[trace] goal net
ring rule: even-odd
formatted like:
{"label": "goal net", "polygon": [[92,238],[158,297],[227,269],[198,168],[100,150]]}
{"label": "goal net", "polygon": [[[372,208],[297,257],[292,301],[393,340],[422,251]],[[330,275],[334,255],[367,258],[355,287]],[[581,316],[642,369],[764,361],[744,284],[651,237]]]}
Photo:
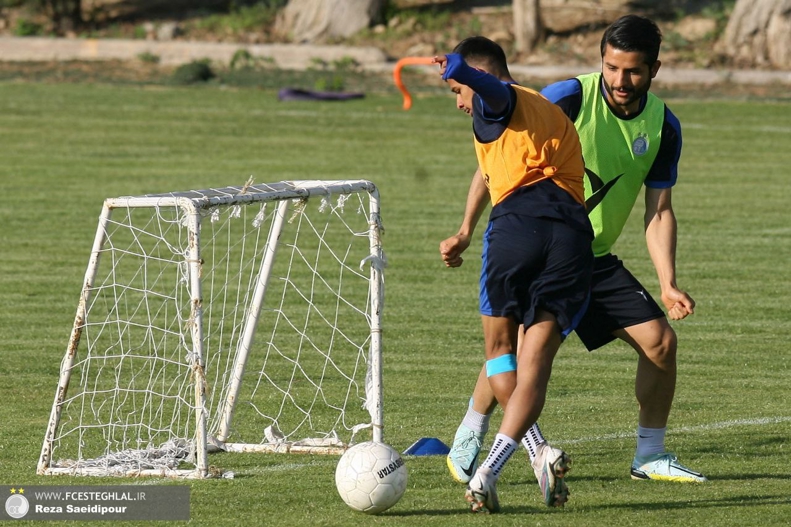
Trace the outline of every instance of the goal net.
{"label": "goal net", "polygon": [[219,472],[208,462],[211,451],[340,453],[351,443],[368,440],[382,441],[381,326],[385,259],[382,251],[378,191],[369,180],[295,181],[111,199],[104,202],[59,380],[38,465],[38,474],[208,476]]}

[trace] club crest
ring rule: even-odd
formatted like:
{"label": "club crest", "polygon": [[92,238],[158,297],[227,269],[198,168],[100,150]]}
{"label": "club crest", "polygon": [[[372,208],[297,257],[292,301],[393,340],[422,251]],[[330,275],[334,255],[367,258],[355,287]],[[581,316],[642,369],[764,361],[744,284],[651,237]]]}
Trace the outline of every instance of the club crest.
{"label": "club crest", "polygon": [[642,156],[647,152],[649,144],[648,142],[648,138],[646,134],[639,134],[632,144],[632,152],[637,156]]}

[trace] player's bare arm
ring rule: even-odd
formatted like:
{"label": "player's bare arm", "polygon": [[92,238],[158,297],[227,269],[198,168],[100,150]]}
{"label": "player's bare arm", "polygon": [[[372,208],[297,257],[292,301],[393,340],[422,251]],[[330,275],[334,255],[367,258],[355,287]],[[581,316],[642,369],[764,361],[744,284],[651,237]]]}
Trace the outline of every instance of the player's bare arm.
{"label": "player's bare arm", "polygon": [[662,189],[646,188],[645,197],[645,231],[647,247],[658,276],[661,292],[661,299],[668,312],[668,316],[674,320],[680,320],[694,313],[695,302],[688,293],[678,288],[676,281],[676,270],[675,263],[677,236],[677,222],[672,208],[671,189]]}
{"label": "player's bare arm", "polygon": [[447,267],[459,267],[463,262],[462,253],[468,248],[476,226],[486,207],[489,197],[488,191],[479,167],[473,176],[468,193],[462,224],[458,232],[440,243],[440,254]]}

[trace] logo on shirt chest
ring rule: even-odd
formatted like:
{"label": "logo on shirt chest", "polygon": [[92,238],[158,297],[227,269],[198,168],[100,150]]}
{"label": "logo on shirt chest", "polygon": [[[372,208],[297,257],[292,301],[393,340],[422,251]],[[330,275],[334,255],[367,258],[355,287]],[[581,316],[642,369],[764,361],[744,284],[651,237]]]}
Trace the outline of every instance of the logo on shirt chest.
{"label": "logo on shirt chest", "polygon": [[649,143],[647,134],[640,133],[634,140],[632,144],[632,151],[634,155],[638,156],[642,156],[648,151]]}

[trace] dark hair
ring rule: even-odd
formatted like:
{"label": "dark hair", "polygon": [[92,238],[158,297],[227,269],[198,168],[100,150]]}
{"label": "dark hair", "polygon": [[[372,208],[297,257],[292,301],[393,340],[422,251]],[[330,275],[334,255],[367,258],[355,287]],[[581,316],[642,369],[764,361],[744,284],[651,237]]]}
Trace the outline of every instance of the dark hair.
{"label": "dark hair", "polygon": [[652,66],[657,62],[662,39],[662,35],[660,30],[654,22],[647,18],[636,15],[626,15],[613,22],[604,32],[601,42],[601,55],[604,56],[607,45],[619,50],[630,52],[638,52],[643,53],[646,65]]}
{"label": "dark hair", "polygon": [[463,40],[454,48],[453,53],[459,54],[470,66],[480,66],[489,73],[499,78],[510,77],[505,53],[501,46],[495,42],[483,36],[473,36]]}

